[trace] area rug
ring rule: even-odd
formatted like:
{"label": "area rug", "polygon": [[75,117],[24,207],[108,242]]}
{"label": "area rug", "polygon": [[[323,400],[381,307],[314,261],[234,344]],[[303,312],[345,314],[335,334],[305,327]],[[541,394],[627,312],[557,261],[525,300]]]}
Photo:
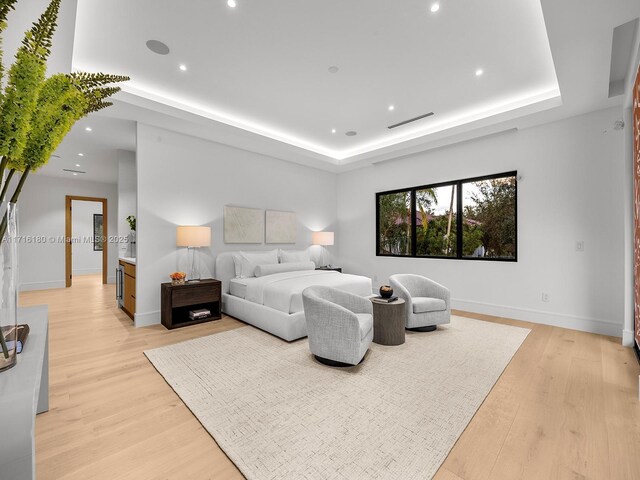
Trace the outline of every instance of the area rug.
{"label": "area rug", "polygon": [[301,479],[429,479],[433,476],[530,331],[526,329],[453,316],[451,323],[431,333],[407,333],[405,345],[389,347],[373,344],[360,366],[345,369],[331,368],[315,362],[309,351],[306,339],[288,343],[252,327],[246,327],[144,352],[147,357],[244,475],[250,480]]}

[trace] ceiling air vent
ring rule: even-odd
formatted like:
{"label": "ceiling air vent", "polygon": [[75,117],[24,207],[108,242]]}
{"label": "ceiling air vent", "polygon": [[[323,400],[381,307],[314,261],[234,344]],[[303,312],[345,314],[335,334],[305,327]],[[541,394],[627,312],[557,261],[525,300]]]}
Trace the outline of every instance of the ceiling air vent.
{"label": "ceiling air vent", "polygon": [[80,174],[86,174],[86,172],[84,171],[75,170],[71,169],[63,169],[63,171],[71,173]]}
{"label": "ceiling air vent", "polygon": [[399,123],[389,126],[388,125],[388,129],[392,129],[420,120],[434,115],[434,113],[433,112],[429,112],[429,113],[421,115],[417,117],[403,121]]}

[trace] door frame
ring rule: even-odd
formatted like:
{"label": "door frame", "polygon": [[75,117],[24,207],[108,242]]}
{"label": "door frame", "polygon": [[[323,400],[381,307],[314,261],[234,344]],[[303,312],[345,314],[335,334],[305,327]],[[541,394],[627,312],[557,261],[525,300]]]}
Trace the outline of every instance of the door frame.
{"label": "door frame", "polygon": [[72,219],[71,206],[73,200],[98,202],[102,203],[103,227],[103,237],[105,237],[102,254],[102,283],[107,285],[108,242],[105,240],[108,239],[108,217],[107,198],[102,198],[67,195],[65,198],[65,286],[69,288],[72,284]]}

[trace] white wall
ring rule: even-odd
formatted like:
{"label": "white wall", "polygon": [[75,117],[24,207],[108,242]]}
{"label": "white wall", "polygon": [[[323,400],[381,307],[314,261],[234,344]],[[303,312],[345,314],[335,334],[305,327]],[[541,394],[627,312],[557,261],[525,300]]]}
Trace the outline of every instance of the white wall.
{"label": "white wall", "polygon": [[98,202],[82,201],[72,201],[72,235],[74,242],[72,245],[72,276],[94,274],[100,274],[102,271],[102,260],[103,252],[94,250],[93,242],[89,241],[93,238],[93,220],[95,214],[102,214],[102,203]]}
{"label": "white wall", "polygon": [[149,126],[139,124],[137,144],[138,200],[136,326],[160,323],[160,283],[168,281],[168,275],[178,269],[186,270],[185,249],[176,249],[175,242],[177,225],[204,225],[212,227],[212,247],[202,250],[202,278],[213,275],[214,257],[222,251],[277,248],[277,246],[224,245],[223,240],[223,206],[230,205],[289,211],[296,211],[298,220],[298,245],[279,246],[285,249],[304,248],[310,246],[312,230],[336,230],[336,238],[340,238],[336,223],[336,175],[285,162],[257,154]]}
{"label": "white wall", "polygon": [[[613,130],[613,122],[621,118],[621,109],[610,109],[534,128],[423,153],[339,175],[338,180],[338,208],[340,260],[346,271],[371,276],[377,285],[388,282],[389,275],[402,272],[423,274],[451,288],[454,307],[469,311],[498,315],[620,336],[624,318],[624,227],[623,210],[625,175],[622,132]],[[503,172],[517,170],[522,178],[518,185],[518,263],[427,259],[408,259],[375,257],[375,192]],[[585,253],[575,252],[578,239],[585,241]],[[550,302],[542,303],[542,291],[550,293]]]}
{"label": "white wall", "polygon": [[[116,213],[117,197],[116,185],[84,181],[76,178],[68,179],[35,174],[28,178],[18,204],[18,231],[20,236],[45,238],[45,243],[28,243],[22,242],[19,246],[19,282],[21,291],[51,288],[65,288],[65,252],[64,242],[56,240],[65,236],[65,195],[71,195],[107,198],[108,222],[108,232],[110,236],[117,231]],[[115,282],[115,270],[117,263],[117,250],[115,242],[108,245],[108,278],[110,283]]]}
{"label": "white wall", "polygon": [[[118,226],[118,236],[122,239],[128,238],[131,231],[126,218],[131,215],[137,216],[137,184],[136,157],[134,152],[119,150],[118,153],[118,216],[117,220]],[[119,256],[131,257],[136,255],[132,245],[127,242],[121,242],[119,245]]]}

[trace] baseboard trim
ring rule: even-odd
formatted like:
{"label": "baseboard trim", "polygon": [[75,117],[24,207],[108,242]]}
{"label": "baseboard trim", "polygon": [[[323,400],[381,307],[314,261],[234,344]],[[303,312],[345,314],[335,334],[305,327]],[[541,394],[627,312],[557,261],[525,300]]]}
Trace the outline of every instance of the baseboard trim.
{"label": "baseboard trim", "polygon": [[38,290],[44,290],[66,288],[65,280],[60,280],[58,281],[39,282],[27,283],[23,283],[19,284],[18,289],[19,292],[22,292]]}
{"label": "baseboard trim", "polygon": [[622,342],[623,346],[628,347],[633,347],[635,343],[635,339],[633,330],[624,329],[623,331],[622,338]]}
{"label": "baseboard trim", "polygon": [[623,326],[607,320],[596,319],[521,308],[456,299],[452,299],[452,307],[459,310],[508,318],[576,330],[616,337],[621,337],[623,333]]}
{"label": "baseboard trim", "polygon": [[134,324],[136,328],[143,327],[160,324],[161,322],[161,311],[153,311],[155,312],[139,313],[134,314]]}

